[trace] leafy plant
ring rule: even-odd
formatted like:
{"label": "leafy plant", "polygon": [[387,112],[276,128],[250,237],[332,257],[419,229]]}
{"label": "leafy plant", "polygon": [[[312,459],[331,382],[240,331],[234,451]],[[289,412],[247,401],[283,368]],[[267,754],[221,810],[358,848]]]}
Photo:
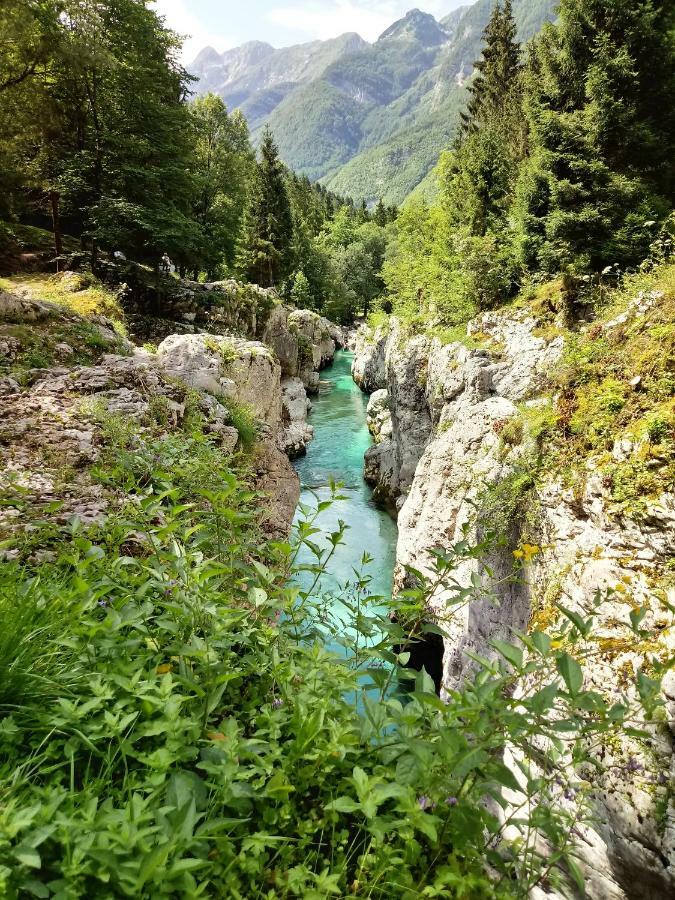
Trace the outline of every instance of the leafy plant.
{"label": "leafy plant", "polygon": [[[601,766],[591,749],[594,739],[607,739],[639,714],[631,703],[613,706],[584,686],[581,662],[592,650],[592,620],[568,616],[553,639],[540,632],[493,644],[491,656],[474,656],[475,673],[443,703],[427,674],[406,671],[407,653],[396,649],[432,627],[444,632],[481,591],[458,578],[459,567],[487,551],[464,542],[437,556],[434,575],[390,600],[369,596],[368,565],[334,596],[323,596],[321,582],[347,526],[321,536],[320,515],[342,495],[302,507],[293,545],[262,544],[251,512],[258,501],[208,448],[186,435],[167,447],[147,444],[155,464],[149,468],[142,437],[117,433],[109,480],[125,486],[131,500],[102,527],[85,529],[76,522],[63,530],[56,558],[50,565],[0,563],[4,601],[0,606],[0,634],[15,628],[20,640],[2,644],[6,676],[0,700],[0,880],[5,895],[179,897],[219,893],[235,897],[391,896],[526,897],[536,884],[581,878],[569,841],[570,831],[586,814],[581,766]],[[429,624],[426,599],[441,587],[447,592],[447,617]],[[184,457],[199,451],[212,484],[186,473]],[[641,676],[641,692],[651,715],[658,706],[654,679]],[[396,685],[412,676],[412,685],[404,697]],[[579,800],[571,809],[564,792]],[[540,837],[550,848],[541,856]]]}

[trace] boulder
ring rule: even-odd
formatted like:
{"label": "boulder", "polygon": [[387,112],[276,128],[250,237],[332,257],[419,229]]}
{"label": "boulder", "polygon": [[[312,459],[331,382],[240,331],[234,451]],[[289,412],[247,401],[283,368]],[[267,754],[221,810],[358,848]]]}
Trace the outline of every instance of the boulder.
{"label": "boulder", "polygon": [[248,406],[256,419],[269,425],[276,431],[281,421],[281,404],[280,367],[270,350],[261,343],[233,337],[196,334],[170,335],[158,347],[156,356],[157,366],[167,376],[178,379],[190,388],[208,392],[214,395]]}
{"label": "boulder", "polygon": [[290,458],[294,458],[305,453],[309,442],[313,439],[314,431],[312,427],[307,424],[307,417],[310,406],[304,384],[299,378],[292,378],[282,381],[282,425],[279,435],[279,446]]}
{"label": "boulder", "polygon": [[366,412],[366,420],[368,428],[376,444],[392,436],[392,427],[391,416],[388,403],[388,392],[385,388],[376,391],[371,395]]}

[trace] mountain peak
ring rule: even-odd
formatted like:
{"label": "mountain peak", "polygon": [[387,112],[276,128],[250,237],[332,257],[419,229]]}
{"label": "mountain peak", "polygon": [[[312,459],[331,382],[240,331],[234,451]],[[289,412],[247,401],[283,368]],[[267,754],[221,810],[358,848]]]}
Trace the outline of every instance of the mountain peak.
{"label": "mountain peak", "polygon": [[406,13],[404,17],[395,22],[379,36],[379,41],[395,39],[411,39],[428,47],[438,45],[447,41],[448,37],[446,32],[431,14],[423,12],[415,7]]}
{"label": "mountain peak", "polygon": [[199,52],[192,65],[197,66],[205,66],[217,64],[221,62],[221,54],[216,51],[212,46],[205,47]]}

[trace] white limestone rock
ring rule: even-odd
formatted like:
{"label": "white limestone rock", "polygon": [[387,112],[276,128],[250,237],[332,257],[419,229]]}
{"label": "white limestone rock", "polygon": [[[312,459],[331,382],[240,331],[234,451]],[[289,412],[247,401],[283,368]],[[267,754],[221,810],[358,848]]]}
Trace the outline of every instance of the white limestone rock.
{"label": "white limestone rock", "polygon": [[279,446],[291,459],[306,453],[308,443],[314,438],[314,428],[306,423],[310,405],[304,384],[299,378],[292,378],[282,381],[282,425],[279,435]]}
{"label": "white limestone rock", "polygon": [[376,444],[391,437],[392,433],[392,427],[391,416],[388,403],[388,393],[386,389],[381,389],[374,392],[371,396],[367,407],[366,418],[368,428]]}
{"label": "white limestone rock", "polygon": [[266,423],[276,430],[281,422],[281,405],[280,366],[269,349],[259,342],[253,342],[233,337],[197,334],[170,335],[158,347],[156,357],[158,367],[166,375],[177,378],[189,387],[211,393],[218,397],[230,398],[251,408],[254,418]]}

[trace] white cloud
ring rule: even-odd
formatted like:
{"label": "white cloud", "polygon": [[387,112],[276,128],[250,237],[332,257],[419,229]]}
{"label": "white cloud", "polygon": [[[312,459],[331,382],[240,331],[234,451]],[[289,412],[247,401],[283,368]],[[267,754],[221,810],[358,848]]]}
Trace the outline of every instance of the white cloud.
{"label": "white cloud", "polygon": [[154,0],[156,13],[165,17],[167,26],[186,38],[183,44],[182,59],[183,63],[189,63],[193,60],[200,50],[207,46],[211,46],[220,52],[234,45],[232,40],[225,35],[215,32],[189,11],[187,0]]}
{"label": "white cloud", "polygon": [[[301,2],[273,9],[266,17],[273,23],[289,30],[302,32],[309,37],[324,40],[348,31],[355,31],[368,41],[374,41],[384,30],[409,9],[415,6],[414,0],[345,0],[333,0],[321,2]],[[449,4],[438,0],[429,0],[420,4],[421,8],[434,14],[442,13]]]}

